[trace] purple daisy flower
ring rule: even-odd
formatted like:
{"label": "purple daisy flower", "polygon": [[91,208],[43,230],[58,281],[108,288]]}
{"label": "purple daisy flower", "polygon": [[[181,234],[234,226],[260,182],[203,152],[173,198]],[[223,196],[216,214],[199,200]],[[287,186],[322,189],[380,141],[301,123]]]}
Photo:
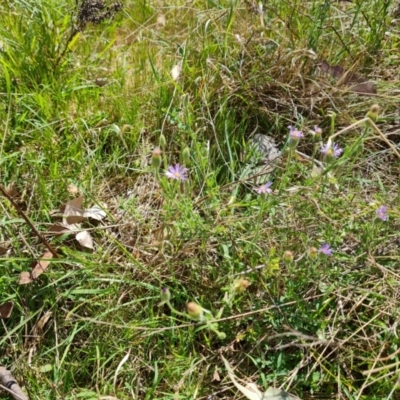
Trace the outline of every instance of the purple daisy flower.
{"label": "purple daisy flower", "polygon": [[168,167],[168,171],[165,172],[165,175],[169,178],[183,181],[187,179],[188,177],[188,169],[182,166],[179,163],[173,166],[172,165]]}
{"label": "purple daisy flower", "polygon": [[271,180],[270,182],[269,180],[267,183],[255,189],[255,191],[259,194],[272,193],[272,189],[270,189],[270,187],[272,184]]}
{"label": "purple daisy flower", "polygon": [[333,254],[333,250],[332,250],[330,245],[326,243],[320,247],[318,251],[323,254],[327,256],[331,256]]}
{"label": "purple daisy flower", "polygon": [[338,157],[342,154],[343,150],[337,143],[333,143],[333,145],[329,143],[325,144],[324,144],[321,149],[321,153],[324,154],[325,157],[333,158],[337,158]]}
{"label": "purple daisy flower", "polygon": [[388,213],[387,215],[388,207],[386,206],[381,206],[377,209],[376,213],[377,217],[383,221],[387,221],[388,219]]}

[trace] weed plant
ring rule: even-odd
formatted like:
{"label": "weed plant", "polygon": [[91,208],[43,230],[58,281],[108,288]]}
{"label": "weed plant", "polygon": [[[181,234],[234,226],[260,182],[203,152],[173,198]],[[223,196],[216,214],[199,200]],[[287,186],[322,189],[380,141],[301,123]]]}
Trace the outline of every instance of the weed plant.
{"label": "weed plant", "polygon": [[[35,265],[47,249],[8,198],[0,197],[0,306],[11,300],[15,305],[10,317],[0,319],[0,365],[8,368],[32,399],[231,399],[240,397],[228,379],[221,354],[237,372],[265,388],[278,386],[305,399],[311,395],[354,400],[396,398],[399,366],[399,258],[398,55],[399,22],[394,15],[395,2],[378,0],[348,2],[281,0],[163,2],[129,1],[16,0],[0,3],[0,183],[5,187],[15,183],[14,201],[59,254],[32,284],[18,285],[18,275]],[[66,213],[61,207],[82,194],[85,209],[97,205],[107,217],[82,223],[94,242],[92,250],[79,243],[71,232],[55,235],[51,228]],[[379,95],[361,97],[319,70],[318,63],[322,58],[364,76],[376,84]],[[258,173],[251,137],[258,133],[273,137],[282,152],[266,173]],[[379,116],[360,122],[374,104],[379,104]]]}

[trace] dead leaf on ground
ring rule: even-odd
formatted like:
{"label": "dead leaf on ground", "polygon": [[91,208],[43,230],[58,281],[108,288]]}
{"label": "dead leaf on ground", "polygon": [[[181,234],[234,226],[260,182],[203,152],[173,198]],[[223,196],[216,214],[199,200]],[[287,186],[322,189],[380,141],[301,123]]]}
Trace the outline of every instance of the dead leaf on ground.
{"label": "dead leaf on ground", "polygon": [[22,285],[23,284],[27,284],[31,283],[39,277],[46,270],[50,263],[52,258],[53,258],[53,254],[49,252],[46,252],[40,257],[48,260],[39,260],[34,267],[31,272],[25,271],[20,274],[18,284]]}
{"label": "dead leaf on ground", "polygon": [[72,226],[80,223],[84,221],[85,220],[85,216],[81,215],[74,215],[66,217],[66,221],[68,225]]}
{"label": "dead leaf on ground", "polygon": [[27,335],[25,341],[24,345],[25,349],[29,349],[28,364],[31,364],[31,361],[34,354],[36,354],[40,343],[44,335],[45,327],[49,320],[52,316],[52,312],[47,310],[40,318],[36,323],[32,329],[30,335]]}
{"label": "dead leaf on ground", "polygon": [[33,281],[32,277],[31,272],[25,271],[23,272],[21,272],[19,277],[18,284],[20,285],[32,283]]}
{"label": "dead leaf on ground", "polygon": [[220,380],[220,375],[219,375],[217,367],[216,366],[213,374],[213,381],[215,381],[219,382],[221,379]]}
{"label": "dead leaf on ground", "polygon": [[84,210],[83,215],[86,218],[90,218],[95,220],[100,221],[105,218],[107,214],[106,213],[103,209],[96,205],[88,209]]}
{"label": "dead leaf on ground", "polygon": [[16,183],[12,182],[8,184],[5,189],[10,196],[11,197],[16,197],[18,194],[18,190],[17,192],[15,184]]}
{"label": "dead leaf on ground", "polygon": [[249,383],[245,386],[241,385],[237,380],[229,363],[224,357],[222,357],[230,379],[239,391],[243,394],[250,400],[301,400],[296,396],[291,394],[285,391],[271,387],[267,389],[267,391],[263,393],[258,389],[256,383]]}
{"label": "dead leaf on ground", "polygon": [[48,260],[40,260],[35,266],[32,271],[32,276],[35,280],[36,279],[46,270],[50,263],[52,258],[53,258],[53,254],[50,252],[45,252],[42,256],[41,258],[46,259]]}
{"label": "dead leaf on ground", "polygon": [[11,315],[13,310],[14,304],[12,301],[8,301],[0,305],[0,317],[3,318],[9,318]]}
{"label": "dead leaf on ground", "polygon": [[63,225],[67,226],[68,225],[72,225],[77,224],[83,221],[84,221],[85,217],[84,218],[83,213],[82,206],[84,199],[83,195],[72,200],[65,205],[65,208],[63,214]]}
{"label": "dead leaf on ground", "polygon": [[3,247],[0,246],[0,256],[5,255],[7,253],[7,249]]}
{"label": "dead leaf on ground", "polygon": [[352,71],[345,69],[339,65],[331,66],[326,60],[322,60],[318,65],[322,71],[330,75],[338,80],[338,85],[343,84],[348,85],[350,90],[358,94],[363,95],[367,95],[376,94],[377,92],[375,85],[362,76],[357,74]]}
{"label": "dead leaf on ground", "polygon": [[44,328],[47,323],[51,317],[53,312],[49,311],[42,316],[36,324],[33,330],[33,335],[36,336],[42,336],[44,332]]}
{"label": "dead leaf on ground", "polygon": [[88,231],[82,231],[78,233],[77,232],[76,239],[80,244],[82,246],[86,248],[93,249],[94,249],[93,239]]}
{"label": "dead leaf on ground", "polygon": [[57,223],[52,225],[51,225],[48,230],[48,232],[52,233],[57,234],[67,233],[71,231],[70,230],[69,228],[62,225],[62,224]]}

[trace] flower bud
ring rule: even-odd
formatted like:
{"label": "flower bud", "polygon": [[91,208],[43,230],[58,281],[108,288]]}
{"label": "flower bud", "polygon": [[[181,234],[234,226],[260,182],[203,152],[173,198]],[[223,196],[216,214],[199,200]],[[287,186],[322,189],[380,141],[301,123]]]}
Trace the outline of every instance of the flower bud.
{"label": "flower bud", "polygon": [[164,287],[163,289],[162,287],[160,294],[161,300],[161,304],[163,304],[169,302],[171,297],[171,293],[170,293],[169,289]]}
{"label": "flower bud", "polygon": [[204,315],[203,309],[201,306],[194,302],[189,302],[187,305],[187,312],[192,319],[197,320],[199,321],[203,319],[203,315]]}
{"label": "flower bud", "polygon": [[161,133],[159,139],[159,145],[161,149],[165,150],[166,144],[166,140],[165,136]]}
{"label": "flower bud", "polygon": [[183,151],[182,152],[182,158],[183,164],[188,165],[189,167],[190,163],[190,151],[189,147],[185,147]]}
{"label": "flower bud", "polygon": [[247,279],[241,278],[234,283],[234,288],[233,286],[234,291],[238,293],[242,293],[246,291],[247,287],[251,284]]}
{"label": "flower bud", "polygon": [[315,247],[310,247],[308,251],[308,256],[312,259],[316,259],[318,256],[318,249]]}
{"label": "flower bud", "polygon": [[289,251],[285,251],[283,257],[283,261],[286,263],[292,263],[294,259],[294,257],[293,252]]}
{"label": "flower bud", "polygon": [[160,148],[159,147],[155,147],[152,151],[152,167],[157,170],[160,168],[161,162],[161,156],[162,152]]}
{"label": "flower bud", "polygon": [[321,140],[322,136],[322,129],[316,125],[315,125],[312,133],[313,137],[313,140],[316,141],[316,142]]}
{"label": "flower bud", "polygon": [[289,126],[290,131],[289,134],[289,139],[288,146],[290,150],[294,150],[297,146],[300,140],[300,139],[304,137],[303,133],[297,129],[291,126]]}
{"label": "flower bud", "polygon": [[369,117],[374,123],[378,119],[379,113],[380,108],[379,105],[375,104],[371,106],[369,111],[368,112],[366,116]]}
{"label": "flower bud", "polygon": [[226,338],[226,334],[223,332],[217,331],[219,332],[215,332],[217,333],[218,337],[220,340],[224,340]]}

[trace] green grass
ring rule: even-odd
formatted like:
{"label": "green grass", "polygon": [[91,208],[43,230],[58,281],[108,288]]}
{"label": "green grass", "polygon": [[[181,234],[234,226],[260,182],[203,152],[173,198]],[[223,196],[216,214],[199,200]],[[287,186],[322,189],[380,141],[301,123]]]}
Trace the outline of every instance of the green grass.
{"label": "green grass", "polygon": [[[15,304],[11,318],[1,319],[0,365],[9,368],[32,399],[211,399],[241,398],[228,376],[220,355],[229,360],[237,375],[256,382],[263,391],[269,386],[281,387],[301,398],[320,392],[350,400],[394,398],[396,393],[399,308],[398,242],[399,218],[399,158],[374,130],[363,124],[335,138],[345,153],[317,177],[312,173],[312,154],[320,161],[319,143],[314,143],[310,132],[316,124],[321,127],[323,140],[362,119],[374,102],[381,106],[378,127],[396,147],[397,106],[398,24],[393,22],[394,2],[373,0],[348,2],[280,0],[265,1],[260,15],[257,2],[211,1],[177,2],[173,5],[125,0],[123,9],[98,24],[89,23],[77,34],[77,9],[74,0],[20,0],[0,5],[0,182],[4,187],[15,181],[18,205],[60,255],[33,284],[18,285],[18,276],[47,250],[4,195],[0,202],[0,247],[8,251],[0,257],[0,305],[11,299]],[[54,236],[48,229],[62,218],[60,208],[74,197],[67,190],[72,182],[85,198],[84,208],[100,205],[108,215],[102,222],[84,221],[94,240],[94,251],[82,248],[72,235]],[[288,124],[301,129],[305,135],[293,153],[284,150],[273,170],[260,179],[273,182],[271,194],[258,195],[250,138],[255,132],[272,136],[282,150],[287,142]],[[376,81],[379,97],[359,97],[319,71],[315,62],[321,57]],[[182,183],[167,179],[163,170],[178,162],[189,168],[189,179]],[[211,312],[215,320],[193,321],[185,310],[188,302],[195,302]],[[152,149],[160,144],[160,136],[165,139],[159,175],[152,167]],[[334,255],[310,257],[310,248],[330,243]],[[381,205],[387,205],[390,219],[381,222],[375,213]],[[234,286],[242,276],[252,284],[239,294]],[[161,303],[160,291],[165,286],[171,293],[170,306]],[[174,81],[170,70],[180,64],[180,77]],[[293,261],[285,260],[286,251],[293,252]]]}

